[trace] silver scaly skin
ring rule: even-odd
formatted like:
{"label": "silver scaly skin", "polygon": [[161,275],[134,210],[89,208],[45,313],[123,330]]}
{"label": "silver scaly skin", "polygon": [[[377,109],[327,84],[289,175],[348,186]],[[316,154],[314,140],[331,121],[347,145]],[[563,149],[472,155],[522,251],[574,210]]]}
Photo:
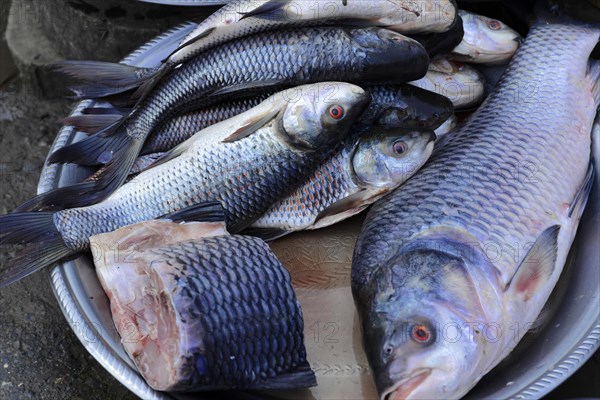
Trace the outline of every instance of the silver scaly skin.
{"label": "silver scaly skin", "polygon": [[360,130],[337,146],[332,155],[325,160],[293,193],[278,202],[266,213],[251,226],[255,228],[270,228],[283,230],[288,232],[307,229],[316,229],[331,225],[358,213],[408,179],[427,161],[433,149],[434,133],[429,130],[409,130],[405,128],[384,128],[375,126],[365,131]]}
{"label": "silver scaly skin", "polygon": [[600,30],[568,24],[540,24],[533,27],[492,94],[464,124],[444,137],[427,164],[401,188],[374,205],[368,215],[356,246],[352,269],[352,288],[361,320],[364,344],[381,399],[418,398],[460,398],[511,351],[540,312],[561,272],[589,192],[590,174],[590,133],[600,98],[600,65],[596,62],[589,66],[588,59],[600,36]]}
{"label": "silver scaly skin", "polygon": [[[68,256],[89,249],[89,236],[112,231],[127,225],[159,218],[168,218],[174,213],[182,220],[197,220],[200,208],[217,201],[225,211],[225,221],[230,232],[236,232],[248,226],[280,199],[288,194],[311,173],[348,132],[369,102],[369,95],[358,86],[339,81],[301,86],[278,93],[251,110],[205,129],[167,154],[156,166],[141,173],[99,204],[55,212],[36,212],[16,213],[0,216],[0,244],[25,244],[29,251],[9,261],[0,273],[0,287],[13,282],[45,266]],[[330,96],[332,86],[336,89],[335,96]]]}

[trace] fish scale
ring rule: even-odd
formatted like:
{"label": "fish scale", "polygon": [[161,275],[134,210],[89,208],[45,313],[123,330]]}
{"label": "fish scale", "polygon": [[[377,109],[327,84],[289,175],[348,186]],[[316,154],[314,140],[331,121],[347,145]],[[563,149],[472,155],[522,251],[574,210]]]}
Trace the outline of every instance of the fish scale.
{"label": "fish scale", "polygon": [[[64,210],[57,213],[54,218],[57,227],[64,235],[65,243],[74,250],[85,250],[88,245],[88,238],[96,234],[117,229],[122,226],[158,217],[211,199],[221,201],[228,215],[228,223],[234,225],[252,215],[258,216],[279,199],[279,194],[291,192],[298,177],[306,174],[322,155],[318,152],[308,155],[287,150],[285,145],[273,138],[268,128],[263,128],[253,134],[253,138],[261,143],[260,150],[244,140],[215,148],[211,146],[204,147],[194,154],[181,156],[181,163],[161,165],[145,172],[139,185],[135,179],[104,202],[90,207]],[[268,169],[261,168],[261,160],[275,160]],[[252,166],[246,175],[240,173],[239,165]]]}
{"label": "fish scale", "polygon": [[[268,379],[280,374],[303,370],[310,374],[303,342],[303,326],[301,310],[292,289],[290,276],[265,243],[256,238],[241,236],[219,236],[182,242],[152,250],[149,259],[157,260],[153,265],[163,282],[177,281],[171,294],[175,308],[182,319],[189,321],[199,320],[199,325],[186,326],[190,343],[197,343],[199,347],[187,349],[188,364],[181,363],[186,379],[170,390],[189,388],[232,388],[269,387]],[[247,285],[253,288],[260,293],[265,285],[273,289],[267,296],[243,295],[249,293]],[[206,366],[206,374],[199,374],[195,366],[201,356]],[[239,278],[241,273],[252,276],[251,280]],[[173,266],[165,267],[168,259]],[[223,249],[235,249],[225,253]]]}
{"label": "fish scale", "polygon": [[[584,132],[590,127],[594,112],[593,99],[580,89],[584,85],[578,78],[586,75],[586,60],[598,37],[591,29],[567,25],[550,25],[533,27],[524,47],[517,53],[497,87],[477,112],[459,129],[443,138],[427,165],[401,188],[371,208],[357,245],[354,259],[353,284],[357,292],[368,282],[373,272],[382,266],[405,243],[418,233],[437,226],[449,226],[472,233],[480,245],[495,246],[502,250],[494,263],[505,285],[511,279],[519,263],[514,260],[518,246],[517,260],[525,255],[524,246],[533,243],[543,229],[560,222],[581,184],[588,166],[590,139]],[[543,71],[552,71],[552,79]],[[570,171],[565,180],[564,171]]]}

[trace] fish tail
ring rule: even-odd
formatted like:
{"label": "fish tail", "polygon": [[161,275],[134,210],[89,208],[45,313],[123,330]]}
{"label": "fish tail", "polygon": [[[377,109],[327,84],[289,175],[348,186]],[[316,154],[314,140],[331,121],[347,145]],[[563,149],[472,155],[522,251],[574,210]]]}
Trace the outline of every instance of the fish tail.
{"label": "fish tail", "polygon": [[101,98],[125,92],[140,87],[150,80],[153,80],[160,69],[152,68],[140,68],[118,63],[114,63],[97,61],[63,61],[50,65],[52,69],[76,80],[79,84],[70,88],[73,92],[76,98]]}
{"label": "fish tail", "polygon": [[21,279],[47,266],[55,263],[75,253],[66,246],[63,239],[54,222],[54,212],[42,212],[40,213],[16,213],[0,216],[0,244],[6,244],[23,245],[24,247],[18,255],[12,258],[0,268],[0,287],[4,287]]}
{"label": "fish tail", "polygon": [[[119,135],[113,137],[101,139],[108,140],[114,145],[110,152],[111,158],[93,180],[53,190],[35,197],[20,206],[17,211],[33,210],[75,208],[89,206],[100,202],[109,196],[125,182],[138,156],[142,142],[136,141],[128,135]],[[98,136],[93,136],[87,139],[93,139]]]}
{"label": "fish tail", "polygon": [[97,133],[104,130],[110,126],[121,122],[124,117],[120,114],[90,114],[88,115],[85,114],[79,115],[70,116],[60,121],[65,126],[73,126],[76,130],[90,134]]}

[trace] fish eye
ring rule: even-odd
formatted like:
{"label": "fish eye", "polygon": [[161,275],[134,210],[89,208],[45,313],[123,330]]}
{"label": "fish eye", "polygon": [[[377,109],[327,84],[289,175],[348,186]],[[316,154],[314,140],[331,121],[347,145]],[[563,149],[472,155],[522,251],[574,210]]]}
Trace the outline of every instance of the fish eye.
{"label": "fish eye", "polygon": [[501,24],[499,21],[495,20],[491,20],[487,21],[487,23],[488,27],[492,30],[497,30],[501,29]]}
{"label": "fish eye", "polygon": [[406,143],[400,140],[401,141],[396,141],[393,145],[393,150],[395,154],[400,155],[401,155],[407,151],[408,147]]}
{"label": "fish eye", "polygon": [[388,357],[392,355],[393,351],[394,350],[392,346],[388,345],[386,346],[385,346],[383,350],[385,358],[386,357]]}
{"label": "fish eye", "polygon": [[433,335],[430,329],[426,325],[420,324],[414,324],[411,330],[411,338],[416,342],[422,344],[429,344],[432,340]]}
{"label": "fish eye", "polygon": [[336,120],[339,120],[343,118],[345,114],[344,109],[342,106],[338,105],[334,105],[329,108],[328,112],[331,117]]}
{"label": "fish eye", "polygon": [[416,126],[422,128],[424,128],[428,126],[428,125],[427,121],[423,120],[417,120],[416,122]]}

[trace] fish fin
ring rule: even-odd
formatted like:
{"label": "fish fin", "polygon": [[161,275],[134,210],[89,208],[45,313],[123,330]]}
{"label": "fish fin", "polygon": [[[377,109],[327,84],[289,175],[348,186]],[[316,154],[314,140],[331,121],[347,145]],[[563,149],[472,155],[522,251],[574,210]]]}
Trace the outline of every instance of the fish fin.
{"label": "fish fin", "polygon": [[227,95],[238,92],[245,92],[254,90],[267,91],[271,88],[274,88],[282,84],[282,81],[278,79],[272,79],[260,81],[248,82],[226,86],[213,92],[208,96],[212,97],[224,95]]}
{"label": "fish fin", "polygon": [[318,228],[325,227],[343,220],[359,213],[365,209],[370,203],[373,197],[373,193],[364,189],[335,202],[330,205],[319,213],[315,220],[313,227]]}
{"label": "fish fin", "polygon": [[568,217],[571,218],[580,219],[586,206],[594,181],[595,174],[596,172],[594,168],[592,163],[590,162],[586,175],[581,186],[572,202],[569,207]]}
{"label": "fish fin", "polygon": [[560,230],[560,225],[553,225],[542,232],[530,249],[517,269],[515,274],[507,285],[506,290],[512,290],[524,296],[525,301],[532,297],[536,292],[552,275],[555,269],[557,259],[558,237]]}
{"label": "fish fin", "polygon": [[146,170],[153,168],[168,162],[182,155],[189,147],[193,142],[188,140],[176,146],[167,152],[164,153],[145,169]]}
{"label": "fish fin", "polygon": [[49,212],[41,213],[14,213],[0,216],[0,243],[26,245],[20,254],[8,261],[7,265],[0,270],[0,287],[4,287],[64,258],[74,253],[66,246],[54,223],[54,213]]}
{"label": "fish fin", "polygon": [[133,94],[130,98],[136,101],[134,107],[140,104],[140,103],[154,88],[172,69],[172,65],[168,63],[163,63],[158,69],[141,84]]}
{"label": "fish fin", "polygon": [[289,20],[284,13],[276,13],[283,9],[290,1],[275,0],[271,0],[252,10],[247,12],[239,12],[237,13],[243,16],[238,20],[242,21],[241,20],[252,17],[263,19],[267,19],[273,21],[285,21]]}
{"label": "fish fin", "polygon": [[264,126],[270,121],[278,115],[279,110],[273,109],[266,113],[261,116],[252,117],[244,121],[241,126],[229,135],[221,141],[224,143],[231,143],[249,136]]}
{"label": "fish fin", "polygon": [[58,72],[71,77],[83,83],[79,85],[70,88],[78,98],[99,98],[108,96],[123,92],[138,87],[148,80],[153,78],[158,70],[151,68],[140,68],[118,63],[95,61],[63,61],[50,65],[50,68]]}
{"label": "fish fin", "polygon": [[592,93],[594,97],[595,101],[596,107],[600,108],[600,60],[591,60],[589,67],[589,71],[588,75],[591,80],[592,84]]}
{"label": "fish fin", "polygon": [[135,162],[130,171],[130,175],[138,174],[154,166],[154,163],[162,157],[164,156],[164,153],[156,153],[146,154],[137,158]]}
{"label": "fish fin", "polygon": [[225,211],[222,205],[219,201],[210,201],[191,206],[175,212],[163,216],[159,219],[167,219],[176,222],[217,222],[226,221],[226,216]]}
{"label": "fish fin", "polygon": [[119,114],[84,114],[80,115],[77,115],[64,118],[61,123],[66,126],[73,126],[76,130],[90,134],[96,133],[112,125],[114,125],[121,121],[124,117]]}
{"label": "fish fin", "polygon": [[162,60],[162,64],[165,65],[169,65],[168,61],[171,56],[188,46],[208,36],[213,33],[216,28],[217,27],[212,27],[203,31],[192,38],[179,45],[176,49],[171,52],[168,57]]}
{"label": "fish fin", "polygon": [[131,108],[123,108],[111,106],[112,107],[92,107],[86,108],[82,110],[82,114],[87,115],[119,115],[124,116],[130,114],[132,110]]}
{"label": "fish fin", "polygon": [[257,383],[261,389],[270,390],[283,390],[313,387],[317,385],[316,377],[315,374],[307,363],[303,363],[304,365],[297,366],[297,369],[291,372],[283,373],[269,378],[268,381]]}
{"label": "fish fin", "polygon": [[257,228],[250,226],[241,232],[242,235],[258,237],[259,238],[266,242],[269,242],[287,235],[293,232],[282,229],[276,228]]}
{"label": "fish fin", "polygon": [[115,158],[115,155],[121,152],[135,140],[123,132],[122,134],[106,137],[100,134],[88,137],[82,140],[59,149],[52,153],[47,161],[52,164],[57,163],[74,163],[80,165],[92,166],[106,164]]}

